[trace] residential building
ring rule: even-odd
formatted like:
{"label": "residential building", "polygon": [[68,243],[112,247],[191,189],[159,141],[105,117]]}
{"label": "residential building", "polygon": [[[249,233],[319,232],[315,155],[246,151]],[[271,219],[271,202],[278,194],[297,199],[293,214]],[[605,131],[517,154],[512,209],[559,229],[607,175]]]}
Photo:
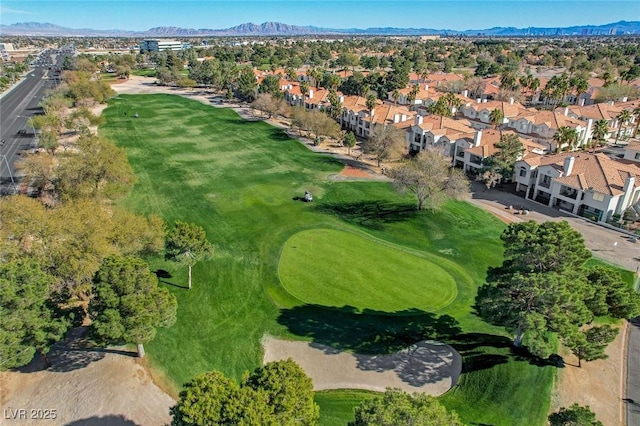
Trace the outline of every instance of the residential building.
{"label": "residential building", "polygon": [[455,119],[437,115],[423,116],[419,115],[414,118],[414,123],[409,128],[407,132],[407,148],[409,153],[418,153],[423,150],[432,147],[440,147],[449,156],[453,157],[453,146],[459,138],[473,138],[474,130],[470,125],[469,121],[464,119]]}
{"label": "residential building", "polygon": [[516,190],[522,192],[526,198],[582,216],[591,218],[600,222],[606,222],[615,214],[620,214],[640,201],[640,164],[628,161],[611,159],[606,154],[580,152],[578,153],[564,153],[547,156],[531,156],[516,162]]}
{"label": "residential building", "polygon": [[490,116],[492,112],[497,109],[501,111],[503,116],[502,124],[506,124],[510,120],[530,111],[522,105],[511,98],[508,102],[502,101],[489,101],[478,98],[475,102],[468,102],[460,107],[460,114],[469,121],[474,129],[481,130],[495,125],[491,121]]}
{"label": "residential building", "polygon": [[578,137],[577,145],[572,148],[578,148],[586,145],[591,138],[593,120],[590,119],[586,121],[580,120],[569,115],[569,108],[567,107],[562,112],[554,111],[539,111],[532,109],[519,111],[518,115],[511,117],[507,120],[507,128],[547,146],[551,153],[560,149],[571,148],[565,145],[560,146],[552,139],[561,127],[568,127],[577,131]]}
{"label": "residential building", "polygon": [[[478,174],[484,166],[486,159],[493,156],[501,150],[496,146],[505,135],[516,135],[516,133],[511,131],[503,131],[492,129],[477,130],[471,138],[467,137],[461,138],[455,141],[453,159],[453,166],[462,168],[467,173],[474,175]],[[540,156],[547,152],[545,146],[529,139],[518,136],[524,150],[521,155],[520,159],[526,158],[530,156]],[[511,176],[505,176],[504,179],[511,179]]]}

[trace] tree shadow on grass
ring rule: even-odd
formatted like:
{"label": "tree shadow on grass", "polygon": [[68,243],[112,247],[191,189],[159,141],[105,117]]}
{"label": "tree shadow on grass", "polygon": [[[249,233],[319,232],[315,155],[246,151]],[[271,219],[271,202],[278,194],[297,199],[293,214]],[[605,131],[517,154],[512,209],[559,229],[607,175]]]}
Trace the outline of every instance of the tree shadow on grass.
{"label": "tree shadow on grass", "polygon": [[336,215],[344,221],[371,229],[380,230],[386,224],[411,220],[419,213],[413,204],[403,203],[398,203],[376,200],[363,200],[365,201],[326,203],[320,203],[317,207],[320,211]]}
{"label": "tree shadow on grass", "polygon": [[162,269],[158,269],[158,270],[152,272],[158,277],[158,282],[178,288],[184,289],[188,289],[188,286],[179,285],[166,280],[166,279],[171,278],[173,277],[171,273],[167,271]]}
{"label": "tree shadow on grass", "polygon": [[311,338],[313,342],[328,346],[333,349],[350,351],[362,354],[387,354],[396,352],[422,340],[439,340],[445,342],[452,337],[461,333],[458,322],[449,315],[438,316],[418,310],[408,310],[391,313],[371,310],[358,311],[355,307],[329,308],[317,305],[304,305],[281,310],[278,322],[286,327],[293,334],[300,336]]}
{"label": "tree shadow on grass", "polygon": [[[463,333],[456,319],[448,315],[441,316],[415,309],[390,313],[371,310],[359,311],[353,307],[332,308],[316,305],[305,305],[281,310],[278,322],[287,328],[290,333],[311,339],[311,345],[322,349],[326,354],[334,354],[340,351],[348,351],[363,355],[382,355],[394,353],[407,348],[423,340],[433,340],[445,343],[453,347],[462,356],[462,372],[466,373],[486,369],[513,361],[525,361],[538,366],[557,365],[557,360],[543,360],[532,355],[524,348],[515,348],[507,337],[482,333]],[[375,365],[368,361],[369,367],[363,362],[361,367],[375,369]],[[425,377],[414,374],[416,381],[425,381]]]}

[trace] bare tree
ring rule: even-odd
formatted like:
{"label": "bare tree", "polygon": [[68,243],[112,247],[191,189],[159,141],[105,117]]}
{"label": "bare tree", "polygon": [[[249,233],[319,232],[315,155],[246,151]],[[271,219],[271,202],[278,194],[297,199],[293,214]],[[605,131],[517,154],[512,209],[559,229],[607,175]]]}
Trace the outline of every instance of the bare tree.
{"label": "bare tree", "polygon": [[394,185],[399,192],[412,192],[417,198],[417,209],[421,210],[425,208],[437,209],[449,199],[458,199],[469,193],[469,181],[462,170],[450,167],[450,160],[441,150],[433,148],[421,151],[415,158],[409,161],[401,167],[389,170],[389,175],[394,181]]}
{"label": "bare tree", "polygon": [[400,158],[404,150],[405,138],[404,132],[392,126],[383,126],[381,125],[374,128],[371,136],[364,144],[363,148],[366,153],[374,154],[379,167],[381,162],[382,161],[388,159],[396,159]]}

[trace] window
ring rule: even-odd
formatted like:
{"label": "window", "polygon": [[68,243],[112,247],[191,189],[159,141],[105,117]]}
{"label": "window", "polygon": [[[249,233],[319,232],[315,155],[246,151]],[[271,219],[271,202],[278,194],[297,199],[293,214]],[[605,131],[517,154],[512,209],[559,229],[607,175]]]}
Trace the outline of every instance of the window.
{"label": "window", "polygon": [[521,167],[519,174],[519,176],[524,177],[526,177],[527,173],[526,169],[522,168]]}
{"label": "window", "polygon": [[636,153],[634,157],[634,159],[639,160],[640,158],[640,153]]}
{"label": "window", "polygon": [[604,194],[598,192],[594,192],[593,195],[593,200],[596,201],[604,201],[605,196],[604,195]]}

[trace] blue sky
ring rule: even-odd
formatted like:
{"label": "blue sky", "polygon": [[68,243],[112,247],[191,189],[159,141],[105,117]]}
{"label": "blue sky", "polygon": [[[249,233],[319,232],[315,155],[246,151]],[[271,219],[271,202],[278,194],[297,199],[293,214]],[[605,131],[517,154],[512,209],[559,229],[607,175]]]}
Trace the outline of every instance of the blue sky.
{"label": "blue sky", "polygon": [[144,0],[132,1],[114,0],[74,1],[34,0],[8,1],[2,0],[0,4],[0,23],[7,24],[30,21],[51,23],[72,28],[143,30],[158,26],[175,26],[189,28],[226,28],[248,22],[259,23],[273,21],[296,25],[311,25],[330,28],[362,28],[383,26],[462,30],[467,29],[483,29],[495,26],[536,27],[562,27],[576,25],[599,25],[623,20],[640,21],[640,0],[609,1],[577,0],[554,1],[550,0],[475,1],[379,0],[299,0],[281,1],[259,0],[248,1],[236,0],[203,0],[199,1],[177,0],[170,1]]}

